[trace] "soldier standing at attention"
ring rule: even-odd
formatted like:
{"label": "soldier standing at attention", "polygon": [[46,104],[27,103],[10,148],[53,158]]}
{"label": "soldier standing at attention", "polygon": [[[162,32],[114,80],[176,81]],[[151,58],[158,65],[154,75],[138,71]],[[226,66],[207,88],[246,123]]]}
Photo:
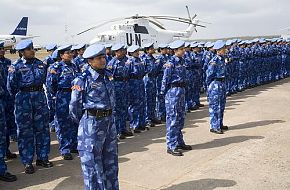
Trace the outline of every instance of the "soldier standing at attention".
{"label": "soldier standing at attention", "polygon": [[193,148],[190,146],[185,144],[183,137],[182,130],[184,126],[185,112],[185,97],[186,77],[186,73],[185,60],[183,59],[185,52],[185,41],[177,40],[170,44],[170,48],[174,50],[174,54],[168,62],[164,65],[165,69],[161,88],[161,94],[165,94],[166,118],[166,129],[167,153],[171,154],[174,156],[181,156],[184,154],[179,150],[190,150]]}
{"label": "soldier standing at attention", "polygon": [[87,48],[83,55],[84,58],[88,60],[89,68],[84,71],[81,76],[77,77],[73,82],[73,90],[70,105],[70,113],[76,122],[80,121],[78,132],[78,147],[84,179],[84,190],[90,190],[94,189],[103,190],[119,190],[118,175],[118,164],[117,141],[117,133],[113,118],[113,110],[115,102],[114,95],[114,87],[111,81],[112,77],[111,72],[105,69],[106,65],[105,52],[105,47],[98,45],[92,45]]}
{"label": "soldier standing at attention", "polygon": [[32,164],[35,151],[37,156],[36,165],[48,168],[54,165],[48,161],[48,155],[50,151],[50,147],[49,118],[49,114],[46,97],[44,92],[43,85],[45,84],[46,76],[46,65],[41,61],[35,57],[35,53],[32,41],[30,40],[23,40],[16,45],[16,50],[20,51],[23,56],[22,58],[13,63],[9,70],[7,85],[8,90],[11,95],[15,96],[15,119],[18,131],[18,147],[21,160],[25,167],[25,173],[30,174],[35,172],[34,168]]}
{"label": "soldier standing at attention", "polygon": [[226,101],[225,73],[226,65],[224,56],[225,56],[226,51],[225,46],[225,42],[221,40],[219,40],[215,42],[213,49],[217,50],[217,55],[213,57],[213,58],[209,63],[209,65],[207,71],[207,76],[206,80],[208,87],[208,100],[209,104],[210,126],[210,132],[218,134],[223,134],[223,130],[227,130],[228,128],[227,126],[223,126],[223,118]]}

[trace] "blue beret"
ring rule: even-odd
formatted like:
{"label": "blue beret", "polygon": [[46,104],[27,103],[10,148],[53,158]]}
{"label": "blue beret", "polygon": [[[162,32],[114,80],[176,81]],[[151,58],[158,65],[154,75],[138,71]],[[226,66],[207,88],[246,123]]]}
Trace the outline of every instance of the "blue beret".
{"label": "blue beret", "polygon": [[159,44],[159,46],[158,47],[162,49],[163,48],[168,48],[168,45],[166,44]]}
{"label": "blue beret", "polygon": [[86,44],[83,43],[75,46],[74,45],[74,50],[78,50],[86,47]]}
{"label": "blue beret", "polygon": [[256,43],[259,42],[259,38],[256,38],[252,40],[255,44]]}
{"label": "blue beret", "polygon": [[63,45],[65,46],[61,46],[56,50],[61,51],[67,51],[72,49],[72,45]]}
{"label": "blue beret", "polygon": [[112,48],[112,44],[105,44],[105,48]]}
{"label": "blue beret", "polygon": [[225,42],[222,40],[217,40],[214,44],[213,49],[218,50],[224,47],[225,46]]}
{"label": "blue beret", "polygon": [[49,50],[53,50],[58,47],[57,46],[56,44],[50,44],[46,46],[46,50],[51,51]]}
{"label": "blue beret", "polygon": [[260,38],[259,41],[259,43],[265,43],[267,41],[263,38]]}
{"label": "blue beret", "polygon": [[232,45],[233,41],[229,39],[229,40],[226,41],[226,46],[228,46]]}
{"label": "blue beret", "polygon": [[198,46],[198,43],[196,42],[192,42],[190,45],[191,48],[194,48]]}
{"label": "blue beret", "polygon": [[28,39],[27,40],[23,40],[18,43],[15,48],[17,50],[23,50],[29,47],[33,47],[33,44],[32,40]]}
{"label": "blue beret", "polygon": [[209,48],[212,47],[213,47],[214,43],[212,42],[207,42],[205,45],[205,47]]}
{"label": "blue beret", "polygon": [[169,45],[171,49],[177,49],[184,46],[185,44],[185,42],[181,40],[177,40],[173,42]]}
{"label": "blue beret", "polygon": [[239,45],[241,45],[245,44],[245,41],[241,41],[240,40]]}
{"label": "blue beret", "polygon": [[125,49],[125,46],[122,44],[116,44],[112,46],[112,51],[116,51],[121,49]]}
{"label": "blue beret", "polygon": [[51,56],[52,59],[57,59],[58,57],[58,50],[56,50],[58,49],[54,50]]}
{"label": "blue beret", "polygon": [[153,47],[154,43],[150,42],[152,43],[147,43],[143,44],[143,48],[148,48]]}
{"label": "blue beret", "polygon": [[4,46],[4,42],[0,42],[0,48],[3,48]]}
{"label": "blue beret", "polygon": [[86,49],[83,55],[83,57],[87,59],[96,57],[101,55],[105,55],[105,47],[102,45],[96,44],[94,44],[92,45],[87,48]]}
{"label": "blue beret", "polygon": [[133,45],[129,47],[127,51],[130,53],[136,52],[135,51],[140,49],[141,48],[137,45]]}
{"label": "blue beret", "polygon": [[185,46],[184,44],[185,47],[190,47],[190,42],[185,42]]}
{"label": "blue beret", "polygon": [[204,42],[199,42],[197,47],[201,47],[200,48],[204,47]]}
{"label": "blue beret", "polygon": [[75,50],[75,47],[77,47],[77,45],[73,45],[71,48],[71,51]]}

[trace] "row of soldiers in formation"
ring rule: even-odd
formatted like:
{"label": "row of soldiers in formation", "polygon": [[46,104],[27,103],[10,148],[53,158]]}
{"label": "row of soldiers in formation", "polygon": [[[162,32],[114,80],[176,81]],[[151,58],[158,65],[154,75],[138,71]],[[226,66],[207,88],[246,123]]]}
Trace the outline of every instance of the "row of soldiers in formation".
{"label": "row of soldiers in formation", "polygon": [[[169,45],[161,43],[158,48],[159,55],[155,56],[156,51],[153,43],[144,44],[144,54],[139,56],[139,46],[132,46],[128,48],[121,44],[107,45],[105,55],[107,71],[111,71],[108,77],[112,82],[114,91],[114,104],[109,105],[110,109],[94,112],[97,117],[110,116],[114,111],[114,123],[120,140],[166,121],[167,131],[167,152],[178,157],[183,154],[176,149],[191,149],[183,141],[181,130],[184,124],[183,108],[188,112],[203,106],[200,102],[200,90],[207,90],[210,110],[211,122],[210,131],[219,134],[228,127],[222,125],[222,120],[225,103],[225,94],[229,95],[248,88],[281,79],[288,76],[290,72],[290,50],[289,41],[284,41],[280,39],[257,39],[250,41],[233,40],[223,41],[201,43],[203,42],[187,43],[177,41]],[[51,54],[43,62],[34,58],[34,51],[27,51],[23,58],[19,59],[10,67],[11,62],[4,57],[3,47],[1,53],[1,74],[2,79],[1,104],[1,114],[6,109],[6,118],[0,119],[4,127],[0,134],[1,138],[0,167],[0,179],[8,181],[16,180],[15,176],[8,173],[4,161],[4,155],[15,157],[9,150],[9,136],[15,135],[15,129],[17,124],[18,132],[17,137],[20,156],[26,173],[34,173],[32,162],[35,149],[37,156],[36,166],[52,167],[52,163],[48,161],[50,142],[48,127],[48,120],[55,129],[59,143],[59,151],[65,160],[73,159],[72,153],[77,153],[77,150],[92,149],[81,142],[77,143],[77,134],[79,122],[83,111],[75,106],[73,91],[79,91],[79,85],[73,85],[74,78],[85,76],[90,72],[91,66],[83,55],[86,48],[85,43],[77,46],[62,46],[58,48],[54,44],[46,47]],[[102,88],[94,97],[88,96],[83,102],[90,101],[90,98],[107,97],[102,95],[109,92],[108,87],[103,89],[101,83],[92,82],[86,91]],[[33,45],[31,41],[25,41],[18,45],[18,50],[23,53],[27,50],[33,50]],[[216,88],[221,82],[225,88],[224,93]],[[126,119],[130,120],[130,131],[126,127]],[[213,98],[217,93],[222,98],[217,101]],[[46,93],[43,97],[43,85],[45,85]],[[99,75],[104,75],[103,71],[98,71]],[[74,51],[79,54],[73,58]],[[47,101],[47,109],[43,108]],[[172,119],[176,113],[178,118]],[[16,107],[13,114],[12,107]],[[106,106],[99,104],[101,108]]]}

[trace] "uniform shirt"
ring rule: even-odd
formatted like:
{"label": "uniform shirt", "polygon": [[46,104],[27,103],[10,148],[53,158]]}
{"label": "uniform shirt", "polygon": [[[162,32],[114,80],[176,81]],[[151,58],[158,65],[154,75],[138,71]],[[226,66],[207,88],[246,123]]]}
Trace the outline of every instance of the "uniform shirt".
{"label": "uniform shirt", "polygon": [[206,82],[208,86],[214,79],[218,79],[225,78],[225,60],[222,56],[216,55],[210,62],[208,68],[206,72]]}
{"label": "uniform shirt", "polygon": [[4,70],[5,75],[5,79],[7,79],[8,74],[8,70],[11,65],[11,60],[7,58],[3,57],[1,58],[0,59],[0,65],[2,65]]}
{"label": "uniform shirt", "polygon": [[78,69],[77,72],[83,72],[81,71],[85,70],[86,66],[85,65],[87,64],[87,60],[86,60],[80,55],[79,55],[73,59],[73,63],[77,66]]}
{"label": "uniform shirt", "polygon": [[106,58],[106,63],[108,64],[113,58],[111,55],[106,55],[105,60]]}
{"label": "uniform shirt", "polygon": [[142,62],[141,58],[137,57],[130,57],[127,62],[126,64],[128,65],[128,74],[130,78],[135,77],[140,77],[140,78],[144,77],[146,73],[145,69],[145,65],[143,61]]}
{"label": "uniform shirt", "polygon": [[169,59],[168,55],[164,54],[159,54],[161,55],[158,55],[156,59],[158,63],[159,62],[160,63],[161,71],[158,72],[163,75],[164,67],[163,67]]}
{"label": "uniform shirt", "polygon": [[193,70],[193,61],[191,53],[192,52],[186,51],[184,55],[185,65],[186,69],[191,70]]}
{"label": "uniform shirt", "polygon": [[164,74],[161,87],[161,94],[166,94],[167,90],[169,89],[171,84],[184,83],[185,85],[186,81],[186,70],[184,58],[178,57],[174,55],[164,66],[165,67]]}
{"label": "uniform shirt", "polygon": [[153,55],[147,54],[145,54],[141,56],[141,59],[144,61],[146,73],[150,76],[156,77],[158,75],[162,68],[162,65],[160,64],[160,60],[156,60]]}
{"label": "uniform shirt", "polygon": [[112,82],[110,81],[112,77],[111,72],[105,69],[103,74],[100,74],[95,70],[90,67],[86,70],[72,82],[73,86],[72,89],[73,89],[71,98],[70,107],[70,113],[75,122],[78,122],[81,118],[83,110],[88,109],[97,109],[106,110],[113,109],[115,104],[114,95],[114,88]]}
{"label": "uniform shirt", "polygon": [[46,66],[43,62],[36,58],[30,59],[20,58],[22,59],[19,59],[14,63],[10,66],[8,72],[9,72],[8,77],[7,87],[9,92],[11,95],[15,95],[21,88],[26,87],[37,86],[41,86],[45,83],[46,77]]}
{"label": "uniform shirt", "polygon": [[72,62],[66,63],[62,61],[55,63],[51,69],[50,67],[50,71],[48,74],[46,83],[48,88],[48,90],[54,97],[59,89],[68,89],[72,87],[72,82],[77,76],[77,66],[73,63]]}
{"label": "uniform shirt", "polygon": [[5,94],[6,89],[5,76],[4,66],[1,64],[0,67],[0,97],[2,100]]}
{"label": "uniform shirt", "polygon": [[43,63],[47,65],[48,68],[50,65],[51,65],[55,62],[51,56],[51,55],[47,56],[43,61]]}
{"label": "uniform shirt", "polygon": [[114,78],[125,79],[129,77],[128,72],[128,65],[126,64],[127,60],[127,59],[123,57],[124,58],[119,59],[116,57],[114,57],[107,65],[107,69],[110,70]]}

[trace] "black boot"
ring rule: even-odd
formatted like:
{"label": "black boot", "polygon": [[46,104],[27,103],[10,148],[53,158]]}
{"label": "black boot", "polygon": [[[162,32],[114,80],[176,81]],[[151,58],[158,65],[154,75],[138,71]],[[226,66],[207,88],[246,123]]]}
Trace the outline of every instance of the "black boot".
{"label": "black boot", "polygon": [[175,156],[183,156],[183,153],[180,151],[176,149],[172,150],[171,149],[167,149],[167,153],[172,155]]}
{"label": "black boot", "polygon": [[11,174],[8,172],[5,173],[1,175],[0,176],[0,180],[7,182],[12,182],[17,180],[17,177],[16,176]]}
{"label": "black boot", "polygon": [[73,160],[73,157],[71,153],[66,153],[62,155],[63,159],[66,160]]}
{"label": "black boot", "polygon": [[8,150],[6,154],[6,158],[7,160],[16,159],[17,157],[18,156],[14,153],[12,153]]}
{"label": "black boot", "polygon": [[36,166],[41,166],[45,168],[49,168],[54,166],[53,165],[51,161],[50,163],[48,160],[36,160]]}
{"label": "black boot", "polygon": [[35,173],[35,172],[34,168],[32,164],[27,164],[26,163],[24,172],[27,174],[31,174]]}

